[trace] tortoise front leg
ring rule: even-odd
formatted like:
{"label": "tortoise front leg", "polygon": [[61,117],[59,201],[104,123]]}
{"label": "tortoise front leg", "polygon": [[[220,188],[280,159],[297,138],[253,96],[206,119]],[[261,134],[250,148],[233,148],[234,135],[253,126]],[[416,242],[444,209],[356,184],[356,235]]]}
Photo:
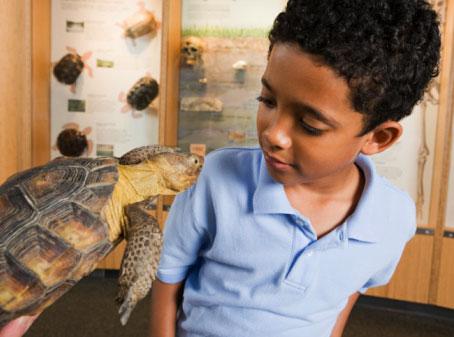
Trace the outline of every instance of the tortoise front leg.
{"label": "tortoise front leg", "polygon": [[116,301],[120,306],[119,311],[121,324],[125,325],[128,320],[131,313],[137,303],[146,296],[150,289],[155,278],[158,266],[162,242],[162,234],[157,221],[150,213],[153,199],[149,199],[144,201],[129,205],[126,209],[126,213],[129,220],[129,224],[126,236],[127,243],[125,253],[123,257],[119,281],[119,289]]}

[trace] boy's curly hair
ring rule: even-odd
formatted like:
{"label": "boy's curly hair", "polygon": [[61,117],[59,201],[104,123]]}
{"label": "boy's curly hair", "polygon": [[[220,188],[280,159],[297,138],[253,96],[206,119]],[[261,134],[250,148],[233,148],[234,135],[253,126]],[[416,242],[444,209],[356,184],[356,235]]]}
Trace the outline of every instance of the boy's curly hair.
{"label": "boy's curly hair", "polygon": [[329,66],[348,82],[351,92],[352,108],[365,115],[365,124],[361,134],[367,133],[383,122],[389,120],[397,121],[410,114],[417,103],[422,99],[425,90],[432,78],[439,74],[440,38],[438,16],[426,0],[289,0],[286,9],[278,15],[269,34],[270,52],[276,43],[295,43],[305,52],[315,55],[324,64]]}

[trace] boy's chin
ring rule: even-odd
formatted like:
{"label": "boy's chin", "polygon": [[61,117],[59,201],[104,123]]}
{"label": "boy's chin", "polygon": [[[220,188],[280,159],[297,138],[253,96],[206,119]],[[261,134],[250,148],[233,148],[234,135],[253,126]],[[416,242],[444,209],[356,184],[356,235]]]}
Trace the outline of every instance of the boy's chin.
{"label": "boy's chin", "polygon": [[304,179],[303,177],[298,175],[298,177],[296,176],[296,172],[288,173],[290,172],[284,172],[273,170],[272,168],[268,167],[267,166],[268,172],[268,174],[272,177],[274,181],[281,184],[285,186],[289,186],[304,183]]}

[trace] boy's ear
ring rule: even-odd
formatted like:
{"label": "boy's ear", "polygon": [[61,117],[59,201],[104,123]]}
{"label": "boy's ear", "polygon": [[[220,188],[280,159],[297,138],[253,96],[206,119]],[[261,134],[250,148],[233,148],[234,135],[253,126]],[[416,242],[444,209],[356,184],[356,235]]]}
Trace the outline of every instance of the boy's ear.
{"label": "boy's ear", "polygon": [[368,133],[366,141],[360,152],[366,155],[371,155],[379,153],[389,148],[399,139],[403,132],[403,129],[400,123],[395,121],[386,121],[378,126],[373,130]]}

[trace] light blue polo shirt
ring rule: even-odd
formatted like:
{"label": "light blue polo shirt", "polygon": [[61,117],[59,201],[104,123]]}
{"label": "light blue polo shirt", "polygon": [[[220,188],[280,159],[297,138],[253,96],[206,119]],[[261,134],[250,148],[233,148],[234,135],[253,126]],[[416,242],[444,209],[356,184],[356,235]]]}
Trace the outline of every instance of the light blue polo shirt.
{"label": "light blue polo shirt", "polygon": [[256,337],[329,337],[338,315],[346,305],[348,297],[358,291],[387,283],[394,271],[406,243],[415,233],[415,205],[407,194],[397,189],[377,174],[370,159],[360,155],[356,162],[365,174],[366,184],[361,198],[354,213],[341,225],[318,240],[309,220],[291,207],[282,185],[269,176],[260,148],[233,148],[214,151],[207,156],[204,168],[195,186],[177,197],[171,209],[164,233],[164,244],[157,278],[166,283],[176,283],[186,279],[182,309],[178,321],[178,337]]}

